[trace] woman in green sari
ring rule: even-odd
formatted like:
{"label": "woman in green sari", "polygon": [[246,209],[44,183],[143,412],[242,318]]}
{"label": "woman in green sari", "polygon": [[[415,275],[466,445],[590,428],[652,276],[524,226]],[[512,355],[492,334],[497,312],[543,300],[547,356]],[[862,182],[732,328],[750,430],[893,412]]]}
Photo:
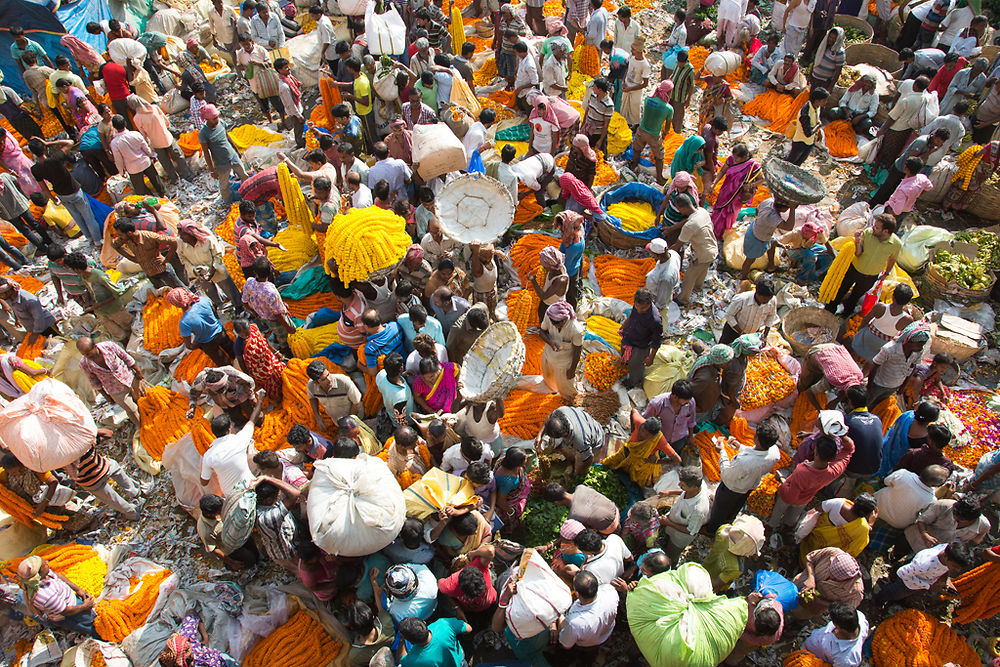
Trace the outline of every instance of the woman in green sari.
{"label": "woman in green sari", "polygon": [[698,134],[696,134],[687,138],[677,150],[670,165],[672,179],[678,172],[684,171],[689,173],[696,177],[696,183],[701,173],[704,162],[703,148],[705,144],[705,139]]}

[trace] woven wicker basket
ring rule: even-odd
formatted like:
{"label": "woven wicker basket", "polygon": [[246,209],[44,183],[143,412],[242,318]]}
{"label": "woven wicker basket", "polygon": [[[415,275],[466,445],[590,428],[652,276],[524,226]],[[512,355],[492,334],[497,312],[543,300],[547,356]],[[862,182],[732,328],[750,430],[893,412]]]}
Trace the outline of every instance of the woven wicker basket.
{"label": "woven wicker basket", "polygon": [[932,261],[928,266],[923,276],[922,285],[924,296],[930,298],[943,298],[947,300],[958,301],[964,303],[979,303],[988,299],[993,286],[998,278],[991,271],[991,279],[988,287],[980,289],[972,289],[953,283],[947,282],[936,269]]}
{"label": "woven wicker basket", "polygon": [[610,222],[599,220],[594,222],[598,236],[604,243],[610,247],[623,250],[645,247],[648,241],[631,236],[624,233]]}
{"label": "woven wicker basket", "polygon": [[477,34],[481,38],[491,38],[494,34],[494,27],[490,22],[479,20],[474,23],[474,28]]}
{"label": "woven wicker basket", "polygon": [[809,327],[822,327],[830,331],[830,342],[834,341],[840,327],[840,321],[836,316],[822,308],[810,306],[803,306],[790,311],[783,317],[781,325],[781,332],[797,356],[803,356],[815,343],[798,341],[791,334]]}
{"label": "woven wicker basket", "polygon": [[846,64],[850,66],[861,64],[865,64],[881,68],[889,72],[893,72],[901,68],[897,51],[883,45],[864,43],[855,43],[847,46],[845,51],[846,57]]}
{"label": "woven wicker basket", "polygon": [[814,174],[798,166],[779,158],[765,160],[763,172],[765,182],[771,192],[776,196],[791,202],[802,204],[814,204],[822,200],[827,194],[826,188],[822,181]]}
{"label": "woven wicker basket", "polygon": [[445,236],[465,244],[492,242],[504,234],[513,221],[515,204],[507,187],[494,178],[477,173],[461,175],[451,180],[443,186],[437,196],[438,221]]}
{"label": "woven wicker basket", "polygon": [[837,14],[834,20],[834,25],[844,28],[852,28],[864,34],[865,37],[863,42],[853,42],[851,45],[862,43],[870,43],[874,35],[874,30],[868,22],[857,17],[857,16]]}
{"label": "woven wicker basket", "polygon": [[990,183],[987,183],[983,185],[967,210],[969,214],[976,216],[984,220],[993,221],[1000,221],[1000,188]]}
{"label": "woven wicker basket", "polygon": [[484,331],[475,342],[467,354],[461,366],[459,380],[462,386],[461,392],[464,399],[470,402],[484,402],[504,398],[520,379],[526,351],[524,343],[516,326],[510,321],[501,321],[493,324]]}
{"label": "woven wicker basket", "polygon": [[955,358],[959,363],[966,361],[979,352],[980,348],[961,343],[945,335],[938,335],[937,329],[936,325],[932,325],[932,335],[930,353],[935,354],[944,353],[949,354]]}

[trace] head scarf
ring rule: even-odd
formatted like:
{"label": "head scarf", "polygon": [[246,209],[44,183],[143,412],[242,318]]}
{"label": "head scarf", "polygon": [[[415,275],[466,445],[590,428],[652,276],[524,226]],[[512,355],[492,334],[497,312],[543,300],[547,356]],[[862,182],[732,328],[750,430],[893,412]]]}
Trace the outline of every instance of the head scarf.
{"label": "head scarf", "polygon": [[821,410],[819,413],[819,420],[823,433],[830,436],[839,437],[846,435],[848,430],[844,420],[843,414],[838,410]]}
{"label": "head scarf", "polygon": [[421,262],[424,258],[425,252],[422,246],[418,244],[412,244],[407,248],[404,261],[411,262]]}
{"label": "head scarf", "polygon": [[565,37],[568,36],[568,30],[561,19],[554,17],[546,17],[545,20],[548,36],[561,36]]}
{"label": "head scarf", "polygon": [[408,565],[394,565],[387,570],[385,580],[385,588],[390,595],[396,598],[407,598],[414,594],[418,586],[418,581],[415,573]]}
{"label": "head scarf", "polygon": [[749,354],[754,354],[760,352],[763,348],[763,342],[759,334],[745,334],[738,337],[730,344],[735,356],[743,356]]}
{"label": "head scarf", "polygon": [[32,597],[37,593],[42,581],[40,570],[44,562],[42,558],[38,556],[29,556],[22,561],[18,567],[18,575],[21,580],[21,585],[28,597]]}
{"label": "head scarf", "polygon": [[563,322],[575,318],[576,314],[572,305],[563,299],[549,306],[546,310],[545,314],[552,323]]}
{"label": "head scarf", "polygon": [[217,107],[212,104],[207,104],[200,109],[200,115],[203,120],[209,120],[219,118],[220,114]]}
{"label": "head scarf", "polygon": [[559,530],[560,537],[565,540],[570,541],[574,540],[577,535],[585,529],[585,526],[577,520],[573,519],[567,519],[561,526]]}
{"label": "head scarf", "polygon": [[[832,54],[840,53],[844,51],[845,35],[843,28],[838,27],[834,27],[822,39],[816,53],[815,61],[820,62],[827,53]],[[830,39],[830,33],[834,33],[834,37],[832,41]]]}
{"label": "head scarf", "polygon": [[166,650],[170,652],[174,655],[174,659],[175,665],[180,665],[184,663],[184,659],[190,646],[190,642],[188,638],[183,635],[175,632],[166,642]]}
{"label": "head scarf", "polygon": [[584,219],[580,214],[572,211],[562,211],[555,215],[555,225],[562,228],[562,242],[566,244],[574,244],[583,241],[583,225]]}
{"label": "head scarf", "polygon": [[834,580],[839,581],[851,580],[857,577],[860,573],[860,568],[855,558],[845,552],[834,556],[830,559],[829,570],[830,577]]}
{"label": "head scarf", "polygon": [[216,369],[215,370],[222,375],[218,381],[210,381],[206,378],[205,387],[210,391],[218,393],[226,389],[229,383],[229,377],[223,372]]}
{"label": "head scarf", "polygon": [[573,137],[571,145],[579,150],[580,150],[589,161],[596,162],[597,158],[596,153],[590,145],[588,137],[583,134],[578,134]]}
{"label": "head scarf", "polygon": [[199,242],[207,240],[210,236],[210,232],[205,228],[190,220],[183,220],[178,223],[178,231],[193,236]]}
{"label": "head scarf", "polygon": [[693,176],[687,171],[679,171],[673,176],[667,196],[669,197],[673,192],[677,192],[686,194],[692,198],[695,206],[699,203],[698,189]]}
{"label": "head scarf", "polygon": [[681,171],[692,171],[697,158],[701,153],[705,143],[705,139],[699,134],[687,137],[677,150],[671,163],[671,172],[675,177]]}
{"label": "head scarf", "polygon": [[909,343],[914,343],[925,344],[930,340],[931,332],[929,325],[928,325],[920,319],[910,324],[901,331],[897,336],[895,340],[902,345]]}
{"label": "head scarf", "polygon": [[[550,97],[543,95],[537,95],[533,102],[533,108],[529,115],[529,121],[539,118],[552,124],[558,127],[559,121],[556,112],[552,105]],[[544,112],[539,110],[539,106],[544,104],[545,108]]]}
{"label": "head scarf", "polygon": [[805,238],[815,239],[824,229],[822,224],[810,220],[803,223],[800,229],[800,234]]}
{"label": "head scarf", "polygon": [[187,40],[185,44],[188,49],[199,46],[198,41],[193,38],[191,38]]}
{"label": "head scarf", "polygon": [[692,377],[696,370],[704,366],[725,364],[731,361],[735,355],[733,348],[728,345],[717,344],[701,355],[695,360],[694,364],[688,374],[688,378]]}
{"label": "head scarf", "polygon": [[849,87],[849,92],[853,92],[859,90],[864,83],[868,83],[874,87],[876,84],[875,78],[873,76],[866,74],[859,78],[854,84]]}
{"label": "head scarf", "polygon": [[74,59],[79,63],[86,65],[90,64],[95,65],[99,65],[105,62],[103,57],[89,44],[83,41],[71,34],[65,34],[60,39],[60,43],[70,51]]}
{"label": "head scarf", "polygon": [[554,246],[547,246],[540,251],[539,256],[541,265],[548,270],[555,270],[564,269],[564,265],[565,255]]}
{"label": "head scarf", "polygon": [[167,302],[179,308],[186,309],[199,300],[199,297],[185,288],[172,288],[166,295]]}
{"label": "head scarf", "polygon": [[661,82],[657,87],[654,95],[663,101],[669,103],[674,84],[672,80],[668,79]]}

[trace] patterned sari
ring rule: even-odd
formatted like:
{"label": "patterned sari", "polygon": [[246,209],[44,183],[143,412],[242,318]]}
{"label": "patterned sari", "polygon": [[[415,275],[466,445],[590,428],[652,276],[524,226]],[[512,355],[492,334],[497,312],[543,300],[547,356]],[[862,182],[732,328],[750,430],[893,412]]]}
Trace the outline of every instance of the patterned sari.
{"label": "patterned sari", "polygon": [[435,411],[451,412],[452,405],[458,394],[458,380],[459,368],[455,363],[446,362],[441,365],[438,377],[430,387],[424,380],[422,376],[416,376],[413,385],[413,391],[423,397],[431,409]]}
{"label": "patterned sari", "polygon": [[240,357],[242,366],[254,380],[257,387],[263,388],[274,403],[280,405],[283,395],[282,374],[287,366],[272,349],[265,338],[256,325],[251,324],[245,337],[240,337],[237,342],[237,348],[242,341],[243,347]]}
{"label": "patterned sari", "polygon": [[504,531],[509,532],[518,526],[526,506],[531,488],[531,482],[523,466],[517,476],[500,473],[501,463],[504,457],[504,452],[496,457],[494,474],[498,495],[498,502],[496,512],[504,524]]}
{"label": "patterned sari", "polygon": [[719,191],[711,216],[714,234],[718,238],[722,238],[724,232],[732,227],[736,220],[739,209],[751,200],[754,193],[749,186],[761,175],[761,166],[752,158],[738,164],[734,163],[732,155],[726,161],[727,168],[724,179]]}

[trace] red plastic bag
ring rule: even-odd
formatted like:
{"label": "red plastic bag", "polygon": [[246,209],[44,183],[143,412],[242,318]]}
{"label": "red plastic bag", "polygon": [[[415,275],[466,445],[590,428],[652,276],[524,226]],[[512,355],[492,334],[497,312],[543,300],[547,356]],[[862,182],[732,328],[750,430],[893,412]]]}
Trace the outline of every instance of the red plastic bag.
{"label": "red plastic bag", "polygon": [[880,278],[877,282],[865,295],[862,304],[862,315],[867,315],[868,313],[880,299],[882,288],[883,288],[884,278]]}

